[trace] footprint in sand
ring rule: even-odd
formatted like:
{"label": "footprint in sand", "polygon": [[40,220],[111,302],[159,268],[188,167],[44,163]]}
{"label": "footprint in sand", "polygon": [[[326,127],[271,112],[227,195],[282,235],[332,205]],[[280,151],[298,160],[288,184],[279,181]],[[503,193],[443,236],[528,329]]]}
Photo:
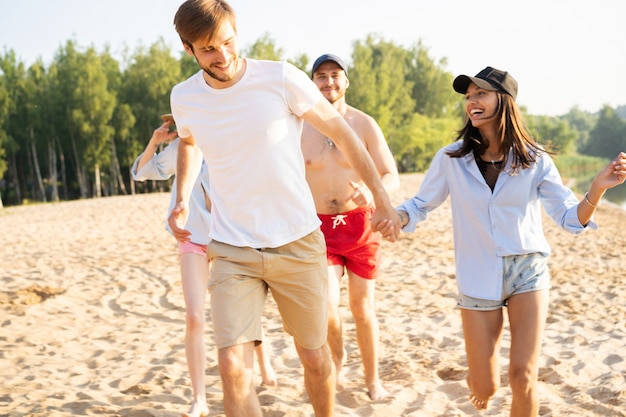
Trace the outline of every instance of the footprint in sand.
{"label": "footprint in sand", "polygon": [[24,309],[29,306],[41,303],[50,298],[64,293],[67,291],[62,288],[57,288],[45,286],[33,285],[26,288],[20,289],[16,291],[3,292],[0,296],[0,305],[7,309],[12,311],[16,314],[23,313]]}

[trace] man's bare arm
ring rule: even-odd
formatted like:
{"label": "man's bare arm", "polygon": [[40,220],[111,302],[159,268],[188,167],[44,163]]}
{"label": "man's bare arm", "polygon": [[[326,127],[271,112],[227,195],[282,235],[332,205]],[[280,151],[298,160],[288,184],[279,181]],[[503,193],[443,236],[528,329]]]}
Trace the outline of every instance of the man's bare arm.
{"label": "man's bare arm", "polygon": [[372,224],[375,230],[391,222],[392,227],[386,227],[387,233],[384,237],[392,241],[396,240],[400,230],[400,219],[392,206],[388,195],[382,183],[380,176],[372,159],[360,139],[343,118],[326,99],[321,98],[315,106],[304,114],[303,118],[316,129],[323,134],[331,138],[346,159],[371,191],[374,199],[376,210],[372,218]]}
{"label": "man's bare arm", "polygon": [[383,133],[380,127],[372,117],[362,112],[363,121],[362,130],[359,134],[364,139],[368,151],[375,165],[385,189],[388,193],[397,190],[400,186],[398,170],[392,153],[386,141]]}

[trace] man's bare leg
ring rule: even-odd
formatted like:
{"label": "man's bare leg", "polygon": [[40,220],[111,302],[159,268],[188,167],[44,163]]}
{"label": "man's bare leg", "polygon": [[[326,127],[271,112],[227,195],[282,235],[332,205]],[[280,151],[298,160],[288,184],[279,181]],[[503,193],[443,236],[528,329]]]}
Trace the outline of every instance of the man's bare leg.
{"label": "man's bare leg", "polygon": [[329,297],[328,298],[328,333],[327,340],[335,367],[335,374],[338,380],[343,365],[345,361],[346,354],[343,339],[343,329],[342,322],[339,311],[340,295],[340,283],[343,273],[343,266],[337,265],[328,266]]}
{"label": "man's bare leg", "polygon": [[335,371],[329,350],[326,344],[318,349],[305,349],[296,342],[295,346],[304,369],[304,374],[305,386],[316,417],[332,417],[334,414],[335,403],[336,379]]}
{"label": "man's bare leg", "polygon": [[254,341],[220,349],[218,353],[218,361],[220,373],[222,379],[224,396],[224,408],[226,416],[231,417],[262,417],[262,410],[253,383]]}
{"label": "man's bare leg", "polygon": [[369,396],[371,400],[378,400],[386,397],[390,394],[383,386],[380,380],[378,368],[379,327],[375,309],[375,280],[362,278],[349,270],[349,287],[350,307],[355,323],[358,344],[364,369],[365,383]]}

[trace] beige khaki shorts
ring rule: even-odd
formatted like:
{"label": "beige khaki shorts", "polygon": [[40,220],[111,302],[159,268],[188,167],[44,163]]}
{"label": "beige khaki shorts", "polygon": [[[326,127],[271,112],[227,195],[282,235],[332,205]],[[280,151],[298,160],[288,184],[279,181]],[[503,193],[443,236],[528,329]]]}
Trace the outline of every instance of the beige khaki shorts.
{"label": "beige khaki shorts", "polygon": [[212,265],[209,289],[211,296],[211,315],[214,328],[215,339],[218,349],[252,341],[259,342],[262,338],[261,316],[269,287],[280,312],[285,331],[294,337],[295,342],[306,349],[317,349],[326,343],[328,322],[327,313],[328,282],[325,243],[321,231],[316,231],[294,242],[275,248],[258,249],[247,247],[237,247],[212,240],[208,245],[207,254]]}

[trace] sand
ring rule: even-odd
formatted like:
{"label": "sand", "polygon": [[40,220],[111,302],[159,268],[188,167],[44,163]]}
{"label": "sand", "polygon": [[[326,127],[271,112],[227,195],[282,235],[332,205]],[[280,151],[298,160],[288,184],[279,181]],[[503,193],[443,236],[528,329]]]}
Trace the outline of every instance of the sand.
{"label": "sand", "polygon": [[[187,410],[191,393],[183,349],[184,311],[175,242],[162,227],[169,195],[160,193],[7,208],[0,210],[0,280],[0,416],[62,416],[85,415],[136,417],[174,417]],[[364,388],[361,365],[345,291],[342,301],[348,359],[341,378],[343,388],[337,395],[336,416],[506,416],[511,397],[506,374],[509,336],[506,329],[502,346],[502,386],[486,412],[480,414],[471,407],[465,382],[466,365],[459,313],[455,308],[456,295],[449,207],[446,203],[413,233],[403,235],[398,243],[384,243],[384,261],[376,292],[381,332],[380,376],[392,396],[376,402],[369,401]],[[547,218],[544,225],[554,253],[550,261],[553,278],[551,309],[540,364],[540,416],[626,416],[626,279],[624,258],[626,211],[604,203],[595,216],[601,228],[576,237],[561,231]],[[303,388],[302,369],[291,340],[283,331],[274,302],[269,298],[265,311],[266,338],[280,386],[257,388],[265,416],[313,416]],[[210,324],[206,334],[208,341],[207,396],[212,416],[223,416],[221,386]],[[423,175],[401,175],[402,188],[392,196],[395,204],[413,195]]]}

